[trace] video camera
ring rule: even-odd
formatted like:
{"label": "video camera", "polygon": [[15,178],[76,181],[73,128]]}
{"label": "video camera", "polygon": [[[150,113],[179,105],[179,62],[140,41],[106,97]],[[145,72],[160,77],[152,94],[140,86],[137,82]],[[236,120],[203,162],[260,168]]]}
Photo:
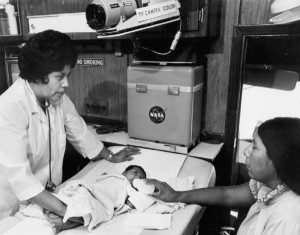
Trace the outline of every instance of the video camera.
{"label": "video camera", "polygon": [[97,38],[120,37],[132,33],[166,24],[180,20],[180,11],[179,13],[180,4],[178,0],[95,0],[86,7],[86,17],[89,27],[96,30]]}

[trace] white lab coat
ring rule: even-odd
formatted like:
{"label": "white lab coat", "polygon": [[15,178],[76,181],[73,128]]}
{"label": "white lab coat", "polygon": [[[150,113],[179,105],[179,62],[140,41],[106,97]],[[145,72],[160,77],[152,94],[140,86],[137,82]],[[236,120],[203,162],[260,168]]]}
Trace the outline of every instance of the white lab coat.
{"label": "white lab coat", "polygon": [[[0,219],[12,214],[18,208],[19,204],[35,196],[43,191],[49,176],[49,130],[48,119],[46,115],[38,104],[34,95],[27,81],[19,78],[7,91],[0,96]],[[49,106],[51,125],[51,152],[52,181],[57,185],[61,183],[62,179],[62,167],[67,137],[71,144],[85,157],[92,158],[98,155],[103,147],[102,143],[93,132],[90,132],[83,120],[77,112],[73,104],[65,94],[59,103]]]}

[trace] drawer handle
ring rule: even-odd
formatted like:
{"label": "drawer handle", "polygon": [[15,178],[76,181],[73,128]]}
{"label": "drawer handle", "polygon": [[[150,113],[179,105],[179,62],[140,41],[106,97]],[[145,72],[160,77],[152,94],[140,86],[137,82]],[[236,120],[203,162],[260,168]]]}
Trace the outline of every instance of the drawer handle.
{"label": "drawer handle", "polygon": [[147,93],[147,85],[145,84],[136,84],[136,92],[139,93]]}
{"label": "drawer handle", "polygon": [[168,94],[170,95],[174,95],[179,96],[180,92],[180,88],[177,86],[168,86]]}

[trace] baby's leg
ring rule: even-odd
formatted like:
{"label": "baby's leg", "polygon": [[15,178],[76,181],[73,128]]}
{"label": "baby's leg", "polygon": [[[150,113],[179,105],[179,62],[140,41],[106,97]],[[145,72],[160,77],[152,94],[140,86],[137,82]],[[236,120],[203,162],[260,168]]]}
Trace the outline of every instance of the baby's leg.
{"label": "baby's leg", "polygon": [[56,234],[62,231],[62,230],[66,230],[77,227],[81,225],[83,225],[82,224],[78,222],[74,222],[69,220],[65,223],[63,223],[63,218],[52,213],[48,213],[47,215],[47,219],[48,221],[51,225],[54,233]]}

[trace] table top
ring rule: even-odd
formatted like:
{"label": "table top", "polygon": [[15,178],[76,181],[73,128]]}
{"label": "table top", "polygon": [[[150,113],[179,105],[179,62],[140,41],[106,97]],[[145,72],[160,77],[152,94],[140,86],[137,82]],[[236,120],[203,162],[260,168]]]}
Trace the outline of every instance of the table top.
{"label": "table top", "polygon": [[[82,226],[73,229],[62,231],[60,235],[84,235],[82,234],[90,235],[94,234],[101,235],[120,235],[118,234],[127,235],[190,235],[194,233],[204,212],[205,208],[198,205],[188,205],[183,209],[177,210],[172,215],[172,224],[170,229],[160,230],[136,230],[128,229],[122,222],[122,218],[124,222],[126,214],[125,215],[108,222],[104,226],[100,226],[89,233],[86,228]],[[179,171],[178,177],[182,177],[195,176],[195,187],[198,188],[213,186],[215,184],[216,176],[214,166],[209,162],[198,158],[190,157],[185,157],[183,163]],[[50,224],[45,220],[29,217],[20,222],[12,221],[15,217],[11,217],[6,220],[1,222],[1,226],[14,226],[4,234],[6,235],[23,234],[33,235],[38,234],[50,235],[53,234]],[[101,169],[108,169],[117,163],[112,163],[105,160],[101,160],[96,162],[91,162],[77,174],[68,180],[83,179],[93,179],[94,176],[98,174]],[[176,153],[172,153],[174,158],[178,157]],[[59,186],[58,190],[64,186],[65,183]]]}
{"label": "table top", "polygon": [[[185,205],[187,206],[183,209],[175,211],[172,215],[172,225],[170,229],[164,230],[144,230],[138,234],[140,235],[184,235],[191,234],[195,231],[205,209],[204,207],[197,205]],[[216,178],[216,175],[214,167],[210,162],[201,159],[187,156],[179,172],[178,177],[187,177],[192,175],[195,176],[195,187],[198,188],[214,186]],[[113,163],[107,162],[106,160],[102,160],[98,162],[91,162],[77,174],[68,180],[83,179],[93,171],[97,171],[97,168],[109,167]],[[72,235],[72,230],[67,231],[63,231],[63,235]],[[115,231],[115,227],[111,227],[111,231]],[[107,226],[114,226],[114,224],[111,224]],[[96,234],[106,234],[100,232]]]}
{"label": "table top", "polygon": [[[217,156],[221,150],[224,144],[225,143],[213,144],[212,144],[204,142],[199,142],[201,143],[196,144],[194,148],[190,149],[192,150],[188,152],[188,155],[194,157],[204,159],[212,162]],[[104,143],[108,143],[120,145],[128,145],[128,141],[129,137],[127,132],[122,131],[120,132],[115,132],[107,134],[97,134],[99,139]],[[89,127],[91,131],[96,132],[95,128],[93,126],[89,126]]]}

